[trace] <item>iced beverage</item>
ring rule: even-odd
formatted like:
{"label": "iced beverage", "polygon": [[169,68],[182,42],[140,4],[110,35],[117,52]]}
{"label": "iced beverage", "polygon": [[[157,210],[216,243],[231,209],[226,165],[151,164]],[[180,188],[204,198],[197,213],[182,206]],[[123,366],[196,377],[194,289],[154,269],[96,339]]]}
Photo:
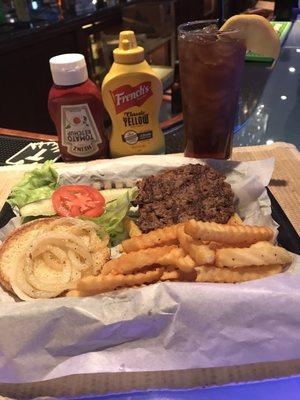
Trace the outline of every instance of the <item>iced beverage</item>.
{"label": "iced beverage", "polygon": [[235,31],[221,32],[209,21],[199,22],[197,21],[181,25],[178,29],[179,33],[178,40],[184,125],[186,146],[185,151],[186,156],[193,157],[227,159],[231,154],[233,130],[246,48],[244,43]]}

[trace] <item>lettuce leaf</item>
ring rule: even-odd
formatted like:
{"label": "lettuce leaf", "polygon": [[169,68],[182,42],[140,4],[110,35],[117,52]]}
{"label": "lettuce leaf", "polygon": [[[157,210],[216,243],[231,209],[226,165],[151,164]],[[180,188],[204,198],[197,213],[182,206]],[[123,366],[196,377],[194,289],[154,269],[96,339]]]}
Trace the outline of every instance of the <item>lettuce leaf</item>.
{"label": "lettuce leaf", "polygon": [[[50,198],[55,189],[59,187],[58,182],[58,174],[52,166],[52,161],[46,161],[43,165],[36,168],[29,172],[25,173],[22,179],[18,184],[14,186],[7,200],[10,205],[16,206],[20,209],[27,204],[44,199]],[[137,196],[138,190],[136,187],[127,190],[125,193],[106,203],[105,212],[99,217],[92,218],[80,217],[83,219],[87,219],[96,223],[99,227],[99,236],[103,235],[103,229],[110,237],[110,243],[112,247],[119,243],[128,236],[123,223],[124,218],[128,213],[131,206],[131,201]]]}
{"label": "lettuce leaf", "polygon": [[19,183],[14,186],[8,198],[7,202],[12,206],[17,206],[19,209],[25,205],[29,203],[48,198],[51,198],[52,193],[58,186],[58,174],[52,166],[53,162],[47,160],[43,165],[36,168],[31,171],[25,173],[23,177]]}
{"label": "lettuce leaf", "polygon": [[87,218],[94,222],[105,230],[105,231],[110,237],[110,245],[115,246],[127,237],[127,233],[124,226],[123,222],[124,218],[127,214],[131,205],[131,201],[137,196],[138,190],[135,186],[134,188],[128,189],[128,191],[117,198],[106,203],[105,212],[101,216],[94,218]]}

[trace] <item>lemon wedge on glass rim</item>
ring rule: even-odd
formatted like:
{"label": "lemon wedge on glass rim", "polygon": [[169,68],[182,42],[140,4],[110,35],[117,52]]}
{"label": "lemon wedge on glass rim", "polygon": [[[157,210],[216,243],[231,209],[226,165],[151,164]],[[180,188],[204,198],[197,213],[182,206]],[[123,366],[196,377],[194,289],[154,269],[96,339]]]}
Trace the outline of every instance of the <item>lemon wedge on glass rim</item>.
{"label": "lemon wedge on glass rim", "polygon": [[280,52],[280,41],[278,35],[272,26],[270,22],[263,17],[258,15],[235,15],[230,18],[224,23],[220,29],[220,31],[236,31],[235,36],[244,40],[247,50],[251,51],[260,55],[277,59]]}

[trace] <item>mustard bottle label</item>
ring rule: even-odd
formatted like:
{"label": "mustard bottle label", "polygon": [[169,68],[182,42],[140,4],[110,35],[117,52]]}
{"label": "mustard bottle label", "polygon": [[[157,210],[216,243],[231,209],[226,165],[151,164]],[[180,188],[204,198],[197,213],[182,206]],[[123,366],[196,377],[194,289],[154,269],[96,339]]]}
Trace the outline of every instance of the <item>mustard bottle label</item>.
{"label": "mustard bottle label", "polygon": [[104,103],[112,119],[113,125],[112,134],[110,140],[110,153],[114,157],[137,154],[158,154],[164,152],[164,136],[159,125],[158,116],[162,93],[161,84],[157,79],[150,78],[145,74],[131,74],[128,83],[124,84],[124,77],[119,77],[105,84],[102,90]]}
{"label": "mustard bottle label", "polygon": [[79,157],[84,157],[91,156],[98,152],[98,145],[102,143],[102,140],[91,112],[88,104],[80,104],[76,105],[61,105],[61,125],[62,145],[67,147],[67,152],[72,155]]}
{"label": "mustard bottle label", "polygon": [[140,111],[136,112],[130,111],[126,111],[135,106],[139,107],[143,105],[153,94],[150,81],[145,81],[135,86],[128,85],[123,85],[110,92],[113,99],[116,114],[123,113],[122,117],[124,126],[127,130],[122,134],[122,141],[130,145],[136,144],[137,142],[153,138],[153,134],[151,130],[146,132],[137,132],[130,127],[137,127],[149,124],[149,114],[145,111]]}
{"label": "mustard bottle label", "polygon": [[114,102],[116,114],[126,110],[134,106],[140,106],[144,104],[147,99],[151,97],[153,93],[151,89],[151,81],[145,81],[135,86],[127,85],[123,85],[110,92],[112,96]]}

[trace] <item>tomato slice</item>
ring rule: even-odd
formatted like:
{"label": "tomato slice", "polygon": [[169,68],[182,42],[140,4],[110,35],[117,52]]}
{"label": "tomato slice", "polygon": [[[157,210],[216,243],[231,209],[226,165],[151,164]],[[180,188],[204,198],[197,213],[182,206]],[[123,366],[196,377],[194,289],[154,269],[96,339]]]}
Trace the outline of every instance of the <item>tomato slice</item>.
{"label": "tomato slice", "polygon": [[99,216],[104,213],[105,203],[105,199],[98,190],[90,186],[84,185],[66,185],[60,187],[53,192],[52,197],[52,203],[54,208],[58,215],[63,216],[68,216],[75,217],[80,216],[95,217]]}

